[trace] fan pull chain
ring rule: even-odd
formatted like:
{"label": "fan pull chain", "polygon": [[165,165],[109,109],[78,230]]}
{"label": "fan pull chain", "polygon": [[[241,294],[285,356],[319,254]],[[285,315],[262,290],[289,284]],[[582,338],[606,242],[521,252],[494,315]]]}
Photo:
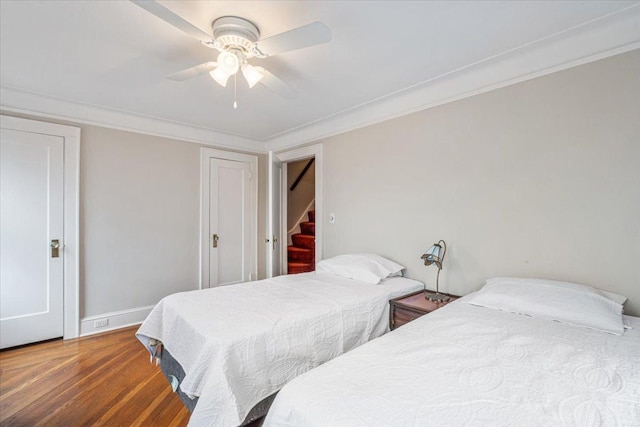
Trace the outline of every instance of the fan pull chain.
{"label": "fan pull chain", "polygon": [[238,73],[234,74],[234,103],[233,105],[234,109],[237,109],[237,74]]}

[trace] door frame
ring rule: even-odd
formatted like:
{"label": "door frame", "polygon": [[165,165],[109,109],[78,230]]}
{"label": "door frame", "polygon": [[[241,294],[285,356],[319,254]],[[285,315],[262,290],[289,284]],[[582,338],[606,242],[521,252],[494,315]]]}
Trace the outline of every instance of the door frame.
{"label": "door frame", "polygon": [[[316,232],[315,247],[315,260],[316,264],[322,259],[323,251],[323,221],[323,148],[322,144],[315,144],[304,147],[277,153],[275,155],[283,164],[283,171],[281,203],[281,217],[287,212],[287,163],[311,158],[315,158],[315,203],[316,219],[315,228]],[[287,244],[281,245],[281,261],[282,265],[281,270],[284,275],[288,273],[286,262],[287,258]],[[281,242],[287,242],[287,227],[282,227],[280,236],[279,237]]]}
{"label": "door frame", "polygon": [[250,265],[249,281],[257,279],[257,243],[258,193],[258,157],[254,155],[233,152],[203,147],[202,146],[200,158],[200,175],[201,179],[200,190],[200,236],[199,289],[203,289],[203,284],[209,282],[209,255],[207,251],[209,244],[208,226],[209,222],[209,209],[210,205],[209,201],[210,187],[210,158],[215,158],[226,160],[249,163],[251,176],[250,195],[251,204],[250,209],[250,250],[251,256],[249,261]]}
{"label": "door frame", "polygon": [[80,146],[81,128],[8,116],[0,115],[0,128],[17,131],[49,135],[63,138],[64,161],[63,182],[64,191],[63,200],[63,245],[64,254],[63,277],[63,339],[78,338],[80,329],[79,260],[79,223],[79,180]]}
{"label": "door frame", "polygon": [[[283,245],[286,241],[281,239],[283,214],[282,209],[283,204],[282,199],[287,184],[285,178],[286,167],[286,163],[282,163],[278,157],[273,151],[269,151],[267,155],[267,192],[266,215],[266,236],[265,241],[266,245],[265,252],[265,266],[266,278],[270,278],[274,277],[273,260],[273,255],[276,243],[281,242],[278,247],[280,266],[278,275],[286,274],[286,264],[282,258],[283,250]],[[276,162],[280,169],[280,176],[279,195],[277,203],[279,206],[279,218],[274,218],[273,213],[274,201],[275,197],[274,193],[273,170]],[[276,236],[274,233],[274,229],[280,230],[280,235]],[[279,227],[275,227],[276,221],[279,223]]]}

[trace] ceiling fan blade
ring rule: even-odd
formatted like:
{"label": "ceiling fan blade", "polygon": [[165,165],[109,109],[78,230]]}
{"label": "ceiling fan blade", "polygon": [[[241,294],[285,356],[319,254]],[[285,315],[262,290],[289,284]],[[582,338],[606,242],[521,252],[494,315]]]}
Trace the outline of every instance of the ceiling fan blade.
{"label": "ceiling fan blade", "polygon": [[176,81],[181,81],[186,80],[211,71],[216,68],[217,64],[216,62],[208,62],[168,75],[165,78]]}
{"label": "ceiling fan blade", "polygon": [[257,42],[258,49],[263,53],[269,56],[280,54],[286,52],[308,47],[319,44],[325,43],[331,40],[331,30],[323,24],[319,22],[316,22],[306,25],[278,34]]}
{"label": "ceiling fan blade", "polygon": [[260,83],[268,88],[273,91],[277,93],[284,98],[288,99],[292,99],[297,97],[297,92],[287,84],[275,76],[267,70],[261,67],[260,66],[260,71],[265,75],[260,81]]}
{"label": "ceiling fan blade", "polygon": [[129,0],[133,3],[137,5],[168,23],[181,30],[202,42],[211,42],[213,39],[212,35],[208,34],[184,19],[169,9],[154,0]]}

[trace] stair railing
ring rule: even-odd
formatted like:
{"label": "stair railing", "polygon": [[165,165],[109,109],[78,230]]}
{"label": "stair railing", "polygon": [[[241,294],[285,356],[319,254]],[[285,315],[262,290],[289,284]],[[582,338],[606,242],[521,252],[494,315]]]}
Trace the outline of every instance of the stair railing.
{"label": "stair railing", "polygon": [[314,209],[315,203],[315,197],[309,204],[302,214],[298,219],[293,227],[289,230],[288,229],[287,236],[288,244],[292,244],[292,240],[291,236],[296,233],[301,232],[300,223],[305,222],[305,216],[307,216],[309,211]]}
{"label": "stair railing", "polygon": [[315,159],[316,158],[311,158],[305,166],[289,189],[289,191],[294,191],[297,186],[313,163]]}

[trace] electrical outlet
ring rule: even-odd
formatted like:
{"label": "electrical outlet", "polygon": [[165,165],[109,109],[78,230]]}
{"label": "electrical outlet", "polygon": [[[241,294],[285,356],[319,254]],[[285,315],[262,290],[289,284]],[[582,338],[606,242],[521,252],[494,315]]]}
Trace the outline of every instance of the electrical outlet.
{"label": "electrical outlet", "polygon": [[94,320],[94,328],[98,328],[105,327],[109,325],[109,319],[108,318],[104,319]]}

